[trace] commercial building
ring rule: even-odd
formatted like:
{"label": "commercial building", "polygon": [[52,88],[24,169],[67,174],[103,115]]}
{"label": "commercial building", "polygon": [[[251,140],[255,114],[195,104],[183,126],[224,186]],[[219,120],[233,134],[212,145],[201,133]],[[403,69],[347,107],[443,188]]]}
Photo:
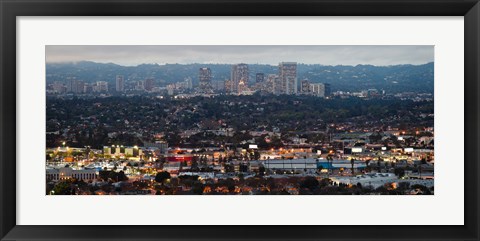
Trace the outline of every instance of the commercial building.
{"label": "commercial building", "polygon": [[152,91],[152,90],[154,87],[154,79],[152,78],[147,78],[145,81],[144,85],[145,91]]}
{"label": "commercial building", "polygon": [[297,63],[295,62],[281,62],[279,65],[279,76],[281,80],[282,86],[281,90],[282,94],[286,94],[290,95],[299,93],[298,92],[297,81]]}
{"label": "commercial building", "polygon": [[103,151],[104,157],[107,158],[117,158],[115,157],[131,158],[135,159],[140,158],[143,154],[143,153],[142,149],[137,146],[133,146],[133,147],[129,146],[117,145],[114,145],[110,146],[104,146]]}
{"label": "commercial building", "polygon": [[55,82],[54,82],[52,86],[54,93],[61,94],[66,92],[66,88],[63,83],[57,81]]}
{"label": "commercial building", "polygon": [[325,91],[325,95],[323,96],[327,97],[330,97],[332,94],[331,87],[329,83],[324,83]]}
{"label": "commercial building", "polygon": [[265,75],[263,74],[265,73],[256,73],[256,83],[260,83],[264,82]]}
{"label": "commercial building", "polygon": [[225,87],[224,88],[226,93],[232,93],[233,91],[233,81],[231,80],[226,80],[224,83]]}
{"label": "commercial building", "polygon": [[232,65],[231,75],[231,79],[233,83],[233,92],[238,92],[238,88],[241,81],[242,82],[243,80],[244,85],[248,87],[249,83],[249,72],[248,65],[246,64],[241,63],[239,64]]}
{"label": "commercial building", "polygon": [[145,90],[144,81],[137,81],[135,86],[135,90],[139,91],[143,91]]}
{"label": "commercial building", "polygon": [[[328,161],[324,159],[304,158],[306,159],[279,159],[267,160],[263,161],[263,164],[266,169],[285,170],[293,171],[298,170],[302,171],[306,170],[329,169],[347,169],[351,168],[351,160],[338,160]],[[354,169],[362,169],[366,167],[366,163],[359,161],[354,161]]]}
{"label": "commercial building", "polygon": [[123,75],[117,75],[116,78],[116,91],[119,92],[124,92],[124,79]]}
{"label": "commercial building", "polygon": [[144,142],[144,147],[147,148],[155,148],[159,150],[161,154],[162,153],[167,153],[168,149],[168,143],[164,141],[158,141],[154,142]]}
{"label": "commercial building", "polygon": [[69,167],[63,167],[61,168],[56,168],[46,169],[46,179],[52,181],[65,180],[74,178],[75,179],[88,181],[89,180],[94,180],[98,178],[97,171],[94,169],[89,169],[75,170]]}
{"label": "commercial building", "polygon": [[71,93],[79,94],[84,92],[84,88],[85,84],[84,81],[78,80],[72,77],[67,79],[66,92]]}
{"label": "commercial building", "polygon": [[204,92],[210,92],[212,89],[212,73],[210,68],[200,68],[199,71],[199,80],[200,90]]}
{"label": "commercial building", "polygon": [[310,94],[311,90],[310,92],[310,81],[306,79],[301,81],[301,94]]}
{"label": "commercial building", "polygon": [[315,96],[320,97],[325,97],[325,85],[322,83],[314,83],[310,84],[310,93]]}
{"label": "commercial building", "polygon": [[97,81],[95,86],[93,86],[93,91],[96,92],[100,93],[101,92],[108,92],[108,82],[104,81]]}
{"label": "commercial building", "polygon": [[272,93],[277,95],[281,94],[285,94],[283,81],[282,80],[278,75],[269,75],[269,81],[271,81],[272,85]]}

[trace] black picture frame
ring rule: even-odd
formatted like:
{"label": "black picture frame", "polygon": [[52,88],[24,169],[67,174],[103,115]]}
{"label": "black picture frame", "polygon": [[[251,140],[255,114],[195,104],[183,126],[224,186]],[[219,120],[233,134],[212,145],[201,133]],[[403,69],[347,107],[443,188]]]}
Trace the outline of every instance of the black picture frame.
{"label": "black picture frame", "polygon": [[[299,0],[295,1],[273,0],[159,0],[153,1],[117,0],[109,1],[105,0],[91,1],[67,0],[62,1],[54,0],[0,0],[1,31],[0,88],[0,138],[0,234],[1,240],[171,240],[339,240],[479,240],[479,167],[478,163],[479,135],[478,123],[480,95],[479,87],[480,7],[478,0],[380,0]],[[283,226],[110,226],[32,226],[16,225],[16,81],[16,16],[173,16],[464,16],[465,82],[465,194],[464,201],[465,221],[463,226]]]}

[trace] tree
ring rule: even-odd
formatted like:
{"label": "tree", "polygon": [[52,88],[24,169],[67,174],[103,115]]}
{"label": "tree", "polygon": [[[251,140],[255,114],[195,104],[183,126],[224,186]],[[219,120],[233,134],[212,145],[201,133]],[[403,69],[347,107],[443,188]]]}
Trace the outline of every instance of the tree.
{"label": "tree", "polygon": [[263,165],[259,167],[259,176],[264,176],[266,170],[264,166]]}
{"label": "tree", "polygon": [[117,173],[117,180],[120,181],[127,181],[128,179],[129,178],[125,175],[124,171],[119,171],[121,172]]}
{"label": "tree", "polygon": [[109,177],[110,171],[102,170],[104,171],[99,171],[99,176],[102,180],[107,181]]}
{"label": "tree", "polygon": [[230,172],[234,172],[234,166],[230,164],[226,164],[228,165],[225,165],[225,172],[230,173]]}
{"label": "tree", "polygon": [[405,170],[402,168],[395,168],[394,170],[394,174],[398,176],[398,178],[402,178],[405,174]]}
{"label": "tree", "polygon": [[155,181],[159,183],[162,183],[163,184],[165,180],[169,179],[170,177],[171,179],[171,176],[169,172],[163,171],[165,172],[159,172],[156,174]]}
{"label": "tree", "polygon": [[306,177],[300,184],[300,187],[310,189],[308,190],[312,191],[319,186],[319,183],[317,179],[309,176],[310,177]]}
{"label": "tree", "polygon": [[112,171],[110,171],[109,175],[108,173],[108,178],[114,181],[118,181],[118,176],[116,172]]}
{"label": "tree", "polygon": [[57,195],[71,195],[72,193],[71,183],[67,181],[62,181],[58,183],[57,183],[53,189],[52,194]]}
{"label": "tree", "polygon": [[204,186],[203,184],[199,182],[195,182],[193,185],[192,190],[193,193],[197,195],[199,195],[203,194]]}

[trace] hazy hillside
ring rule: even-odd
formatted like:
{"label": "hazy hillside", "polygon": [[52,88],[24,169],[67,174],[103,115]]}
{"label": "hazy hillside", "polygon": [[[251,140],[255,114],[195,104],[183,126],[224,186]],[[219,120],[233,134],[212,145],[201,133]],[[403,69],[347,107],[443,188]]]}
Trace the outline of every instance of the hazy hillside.
{"label": "hazy hillside", "polygon": [[[389,92],[412,91],[433,92],[434,86],[434,63],[429,63],[422,65],[373,66],[369,65],[345,66],[331,66],[298,64],[297,74],[299,81],[306,78],[313,82],[323,82],[330,83],[333,91],[339,90],[352,91],[372,88],[383,89]],[[207,67],[211,68],[214,80],[224,80],[230,78],[231,65],[227,64],[169,64],[165,65],[149,64],[144,64],[133,67],[84,61],[76,63],[47,64],[46,69],[48,83],[55,81],[65,81],[68,77],[73,76],[86,82],[107,81],[113,84],[116,75],[124,75],[127,82],[142,80],[153,76],[157,86],[164,86],[169,83],[181,81],[188,77],[192,78],[195,85],[198,81],[198,68]],[[251,80],[254,81],[255,73],[277,74],[277,66],[258,64],[249,64]]]}

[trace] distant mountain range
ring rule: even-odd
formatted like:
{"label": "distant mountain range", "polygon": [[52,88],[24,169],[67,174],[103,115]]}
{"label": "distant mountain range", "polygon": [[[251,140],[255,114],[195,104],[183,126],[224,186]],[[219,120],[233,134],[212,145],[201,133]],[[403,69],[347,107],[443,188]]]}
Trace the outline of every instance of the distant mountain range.
{"label": "distant mountain range", "polygon": [[[297,74],[299,85],[301,80],[306,79],[312,82],[330,83],[333,91],[341,90],[346,91],[356,91],[374,88],[384,90],[388,92],[403,92],[408,91],[433,93],[434,87],[434,62],[421,65],[406,65],[384,66],[363,65],[349,66],[333,66],[298,64],[297,69]],[[230,78],[231,64],[168,64],[164,65],[152,64],[143,64],[136,66],[123,66],[111,63],[100,63],[85,61],[73,63],[50,63],[46,65],[46,80],[48,84],[57,81],[66,81],[69,76],[87,82],[105,81],[114,84],[116,75],[123,75],[127,83],[153,77],[157,86],[165,86],[170,83],[182,81],[189,76],[193,81],[194,85],[198,83],[198,69],[206,66],[212,70],[213,81],[223,81]],[[278,74],[278,66],[260,64],[249,64],[250,83],[255,82],[255,73]]]}

